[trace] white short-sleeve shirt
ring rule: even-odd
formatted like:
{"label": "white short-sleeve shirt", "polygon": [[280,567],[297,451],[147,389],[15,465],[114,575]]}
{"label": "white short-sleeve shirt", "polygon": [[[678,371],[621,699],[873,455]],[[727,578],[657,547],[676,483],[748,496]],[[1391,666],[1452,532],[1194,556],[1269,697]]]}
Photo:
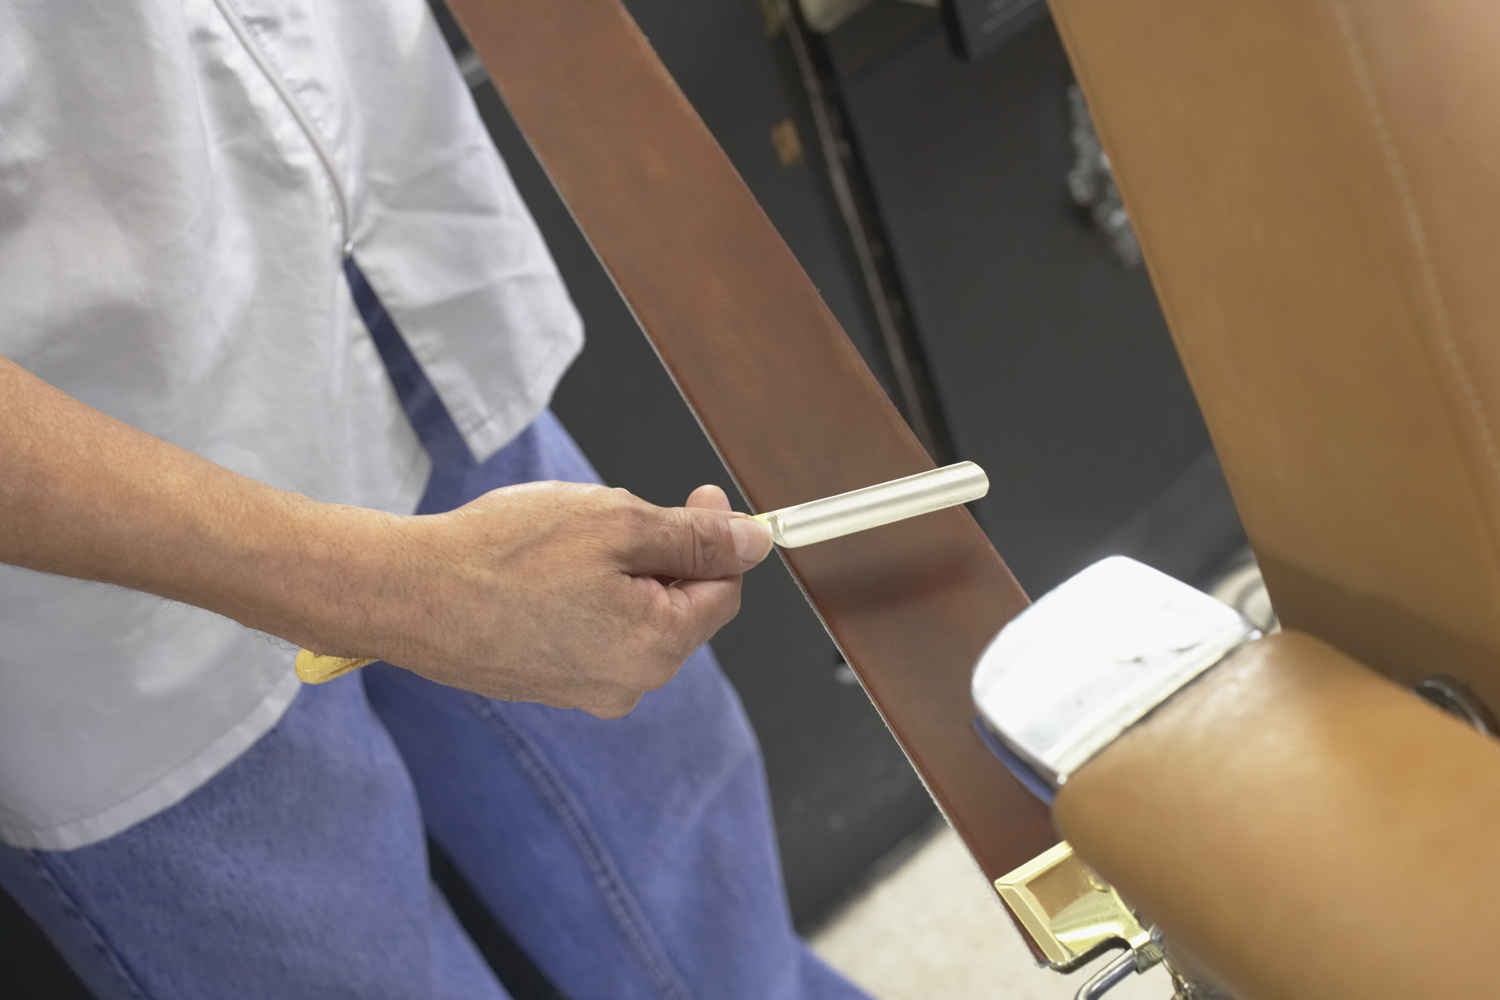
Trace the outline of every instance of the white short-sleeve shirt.
{"label": "white short-sleeve shirt", "polygon": [[[350,248],[478,458],[496,451],[540,412],[581,343],[581,327],[543,242],[504,170],[423,0],[14,0],[0,5],[0,354],[95,408],[255,479],[324,500],[410,513],[429,468],[355,308],[341,270]],[[14,846],[64,850],[99,841],[177,802],[231,761],[276,722],[297,691],[290,649],[224,618],[137,592],[0,566],[0,839]]]}

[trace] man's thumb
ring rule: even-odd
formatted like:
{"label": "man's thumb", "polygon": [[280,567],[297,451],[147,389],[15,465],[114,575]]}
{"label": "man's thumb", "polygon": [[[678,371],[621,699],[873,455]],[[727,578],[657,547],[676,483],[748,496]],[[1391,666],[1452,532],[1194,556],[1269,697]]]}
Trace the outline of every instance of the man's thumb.
{"label": "man's thumb", "polygon": [[709,580],[736,576],[755,566],[767,556],[772,544],[769,529],[763,524],[743,514],[697,508],[663,508],[655,530],[647,532],[630,554],[631,571],[691,579]]}

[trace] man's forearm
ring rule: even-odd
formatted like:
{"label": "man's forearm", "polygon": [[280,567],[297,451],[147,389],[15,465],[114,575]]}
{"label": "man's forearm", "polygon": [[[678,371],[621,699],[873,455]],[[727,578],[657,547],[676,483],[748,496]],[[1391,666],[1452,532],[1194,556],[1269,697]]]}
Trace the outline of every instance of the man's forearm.
{"label": "man's forearm", "polygon": [[592,484],[532,483],[493,491],[450,513],[412,518],[319,502],[251,480],[103,415],[0,358],[0,561],[41,571],[115,584],[200,606],[321,653],[386,659],[441,682],[497,697],[585,709],[603,717],[624,714],[643,694],[668,681],[687,655],[736,613],[741,573],[763,560],[772,545],[766,526],[733,512],[721,489],[703,486],[684,508],[659,508],[621,491]]}
{"label": "man's forearm", "polygon": [[380,559],[378,522],[400,520],[381,513],[319,503],[244,477],[92,409],[0,357],[0,561],[40,571],[119,585],[200,606],[297,642],[317,642],[331,605],[351,596],[351,568]]}

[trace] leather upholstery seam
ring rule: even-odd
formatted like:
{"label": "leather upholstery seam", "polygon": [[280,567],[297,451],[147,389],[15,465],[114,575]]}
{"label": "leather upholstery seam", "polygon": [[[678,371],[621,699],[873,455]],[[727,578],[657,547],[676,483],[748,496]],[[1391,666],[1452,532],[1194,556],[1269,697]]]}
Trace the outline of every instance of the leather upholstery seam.
{"label": "leather upholstery seam", "polygon": [[[1457,375],[1466,404],[1482,440],[1493,478],[1500,484],[1500,449],[1485,413],[1475,384],[1453,332],[1451,321],[1431,253],[1422,216],[1392,131],[1382,108],[1372,72],[1346,0],[1331,0],[1365,106],[1401,206],[1408,237],[1418,260],[1424,290],[1428,299],[1437,336],[1448,361]],[[1494,531],[1491,525],[1492,544]]]}

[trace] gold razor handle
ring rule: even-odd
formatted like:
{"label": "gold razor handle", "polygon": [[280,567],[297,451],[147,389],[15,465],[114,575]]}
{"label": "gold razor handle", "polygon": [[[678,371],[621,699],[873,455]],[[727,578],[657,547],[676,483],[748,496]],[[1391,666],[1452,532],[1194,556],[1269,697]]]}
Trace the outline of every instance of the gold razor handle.
{"label": "gold razor handle", "polygon": [[348,658],[315,654],[303,648],[298,653],[295,660],[295,671],[299,679],[308,684],[320,684],[377,661],[373,658]]}

